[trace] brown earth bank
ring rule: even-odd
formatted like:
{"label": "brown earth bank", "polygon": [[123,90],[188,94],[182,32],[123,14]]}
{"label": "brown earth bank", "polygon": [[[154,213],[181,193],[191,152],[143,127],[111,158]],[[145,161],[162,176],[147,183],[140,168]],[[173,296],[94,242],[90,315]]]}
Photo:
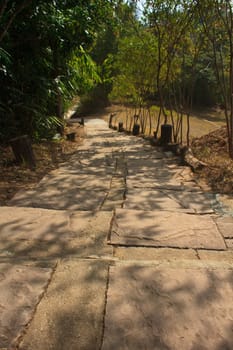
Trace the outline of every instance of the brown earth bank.
{"label": "brown earth bank", "polygon": [[[65,127],[65,132],[64,139],[57,141],[43,141],[33,144],[33,150],[36,161],[36,170],[30,170],[25,164],[17,165],[14,160],[14,156],[10,146],[0,146],[0,205],[3,206],[13,197],[15,193],[21,189],[28,189],[32,188],[48,173],[52,170],[58,168],[61,163],[69,159],[69,158],[78,148],[83,141],[85,135],[83,127],[78,124],[73,124],[75,125]],[[75,131],[76,136],[74,141],[69,141],[66,139],[66,135]]]}
{"label": "brown earth bank", "polygon": [[193,138],[191,146],[194,155],[206,164],[203,168],[196,173],[197,179],[205,181],[215,193],[216,192],[226,194],[233,194],[233,159],[230,159],[228,152],[227,134],[226,127],[221,127],[214,131],[213,131],[206,135],[204,135],[199,138]]}

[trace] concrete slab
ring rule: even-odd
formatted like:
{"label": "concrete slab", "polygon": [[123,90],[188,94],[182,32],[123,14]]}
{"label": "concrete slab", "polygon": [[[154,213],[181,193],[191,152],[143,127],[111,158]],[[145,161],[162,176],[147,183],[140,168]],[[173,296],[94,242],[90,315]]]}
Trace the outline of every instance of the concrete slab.
{"label": "concrete slab", "polygon": [[[113,134],[110,134],[108,130],[99,129],[97,130],[93,130],[89,129],[87,132],[87,136],[85,140],[85,143],[81,146],[78,148],[81,150],[87,149],[87,147],[88,147],[97,151],[99,150],[103,153],[103,149],[102,152],[99,148],[105,148],[109,150],[110,148],[114,148],[119,149],[121,146],[121,142],[114,138]],[[128,144],[127,140],[122,139],[123,145],[127,145]]]}
{"label": "concrete slab", "polygon": [[[81,152],[83,153],[78,153],[73,155],[69,162],[69,164],[81,166],[104,166],[108,167],[110,166],[114,166],[115,162],[115,155],[112,153],[107,154],[99,152],[98,153],[94,152],[95,153],[87,152]],[[93,163],[96,162],[97,164]]]}
{"label": "concrete slab", "polygon": [[130,265],[110,267],[110,274],[105,321],[105,329],[102,350],[120,350],[163,349],[184,350],[203,349],[231,349],[233,342],[232,328],[233,280],[233,274],[232,270],[201,268],[170,268]]}
{"label": "concrete slab", "polygon": [[195,192],[200,192],[200,188],[194,181],[190,181],[186,182],[179,173],[176,175],[170,178],[157,177],[155,174],[149,173],[139,173],[135,175],[129,175],[126,180],[128,189],[132,187],[137,188],[145,188],[143,189],[149,188],[153,189],[153,188],[166,190],[171,191],[178,191]]}
{"label": "concrete slab", "polygon": [[98,125],[98,131],[101,127],[102,128],[105,130],[109,130],[108,127],[107,122],[102,119],[98,118],[85,118],[85,125],[89,127],[90,129],[91,127],[96,128]]}
{"label": "concrete slab", "polygon": [[122,201],[123,203],[125,191],[122,187],[122,189],[117,189],[111,188],[110,192],[109,192],[107,197],[106,200],[106,201],[110,200],[108,201]]}
{"label": "concrete slab", "polygon": [[212,218],[208,216],[201,216],[178,212],[156,211],[144,211],[136,210],[116,209],[116,211],[111,232],[111,238],[110,242],[113,244],[124,245],[149,246],[189,248],[201,248],[221,250],[226,249],[225,243]]}
{"label": "concrete slab", "polygon": [[[126,153],[131,152],[129,153],[133,152],[137,153],[135,152],[148,151],[146,150],[151,151],[151,146],[145,147],[143,143],[137,142],[133,143],[129,143],[126,147],[126,144],[123,148],[124,152]],[[141,140],[138,138],[134,139],[137,140]]]}
{"label": "concrete slab", "polygon": [[199,259],[209,261],[214,260],[219,262],[224,261],[233,264],[233,252],[231,251],[213,251],[203,250],[199,250],[198,253]]}
{"label": "concrete slab", "polygon": [[120,167],[118,166],[114,174],[114,176],[121,177],[121,178],[125,178],[127,174],[127,170],[126,166],[122,165]]}
{"label": "concrete slab", "polygon": [[[96,158],[98,157],[86,159],[80,159],[78,167],[80,168],[89,167],[93,167],[108,168],[115,167],[115,160],[116,159],[112,158],[112,153],[109,154],[105,156],[100,153],[100,154],[102,158]],[[72,163],[69,164],[72,165]]]}
{"label": "concrete slab", "polygon": [[171,190],[183,190],[182,188],[182,184],[181,179],[173,178],[160,178],[158,179],[155,175],[149,174],[138,174],[136,175],[131,175],[127,176],[126,183],[128,188],[132,187],[139,188],[145,188],[143,189],[150,188],[159,188]]}
{"label": "concrete slab", "polygon": [[100,261],[77,261],[67,260],[58,265],[57,269],[42,301],[38,306],[36,313],[19,348],[21,350],[62,350],[66,349],[73,350],[96,350],[100,349],[103,325],[103,317],[105,305],[105,298],[108,269],[108,264]]}
{"label": "concrete slab", "polygon": [[178,202],[168,196],[165,192],[157,190],[133,189],[128,189],[126,195],[126,199],[124,203],[124,208],[128,209],[145,210],[167,210],[171,211],[182,210],[183,208]]}
{"label": "concrete slab", "polygon": [[49,258],[54,257],[61,257],[73,255],[78,256],[85,256],[98,255],[102,256],[107,255],[111,256],[112,252],[111,247],[106,245],[108,235],[112,218],[112,212],[90,212],[86,211],[80,212],[74,212],[47,210],[34,208],[21,208],[1,207],[0,218],[0,256],[5,257],[12,257],[19,256],[24,258],[29,257],[33,258],[44,257]]}
{"label": "concrete slab", "polygon": [[[146,150],[146,152],[143,148],[139,150],[130,150],[124,149],[124,152],[125,156],[128,160],[133,162],[135,159],[135,161],[144,159],[147,160],[151,158],[152,158],[153,154],[152,149],[150,151]],[[155,157],[154,159],[158,159],[158,160],[163,158],[161,153],[158,158]]]}
{"label": "concrete slab", "polygon": [[66,191],[73,191],[73,189],[81,188],[82,189],[103,189],[107,190],[110,188],[110,184],[112,176],[111,175],[99,176],[91,174],[80,174],[76,175],[72,174],[66,174],[57,172],[56,174],[50,174],[44,177],[42,181],[38,184],[37,189],[43,191],[57,190]]}
{"label": "concrete slab", "polygon": [[101,136],[102,141],[103,143],[103,138],[105,143],[104,145],[107,146],[121,148],[127,148],[128,146],[135,145],[135,143],[128,139],[124,137],[115,137],[109,138]]}
{"label": "concrete slab", "polygon": [[124,153],[126,158],[130,160],[147,159],[157,159],[159,160],[164,159],[164,155],[163,152],[160,152],[152,148],[149,150],[141,150],[136,152],[134,151],[127,151],[126,149]]}
{"label": "concrete slab", "polygon": [[141,173],[148,174],[153,174],[158,178],[163,177],[161,178],[166,178],[171,177],[180,172],[182,170],[178,167],[173,168],[169,168],[166,163],[162,160],[154,159],[145,159],[133,160],[127,160],[129,176],[130,175]]}
{"label": "concrete slab", "polygon": [[218,228],[222,235],[226,238],[232,238],[233,240],[233,217],[230,217],[225,216],[221,217],[216,220],[216,225],[217,223]]}
{"label": "concrete slab", "polygon": [[195,191],[196,192],[188,191],[165,191],[165,194],[170,198],[179,203],[181,207],[188,209],[193,209],[196,213],[201,214],[214,213],[214,209],[218,206],[218,203],[216,199],[216,195],[212,193],[207,193]]}
{"label": "concrete slab", "polygon": [[9,201],[9,205],[13,206],[30,207],[50,209],[63,210],[96,210],[100,208],[107,194],[107,191],[103,189],[99,189],[91,190],[85,189],[73,188],[69,191],[60,190],[58,189],[54,190],[40,189],[36,189],[38,190],[20,191]]}
{"label": "concrete slab", "polygon": [[121,177],[115,176],[112,178],[111,185],[111,189],[116,190],[122,189],[120,190],[125,191],[125,185],[126,187],[125,179]]}
{"label": "concrete slab", "polygon": [[226,244],[227,248],[228,248],[232,250],[233,250],[233,239],[225,239]]}
{"label": "concrete slab", "polygon": [[[62,236],[67,239],[69,235],[73,236],[74,234],[70,226],[71,213],[64,211],[49,210],[34,208],[1,207],[0,215],[1,241],[35,239],[48,241],[55,238],[57,239]],[[86,219],[90,219],[91,215],[88,211],[80,214],[79,229],[82,230],[86,227]]]}
{"label": "concrete slab", "polygon": [[140,248],[142,247],[114,247],[114,257],[121,259],[119,260],[146,261],[153,260],[158,261],[162,261],[166,260],[170,261],[192,260],[196,260],[198,259],[196,251],[192,249],[182,249],[160,248],[157,249],[153,248],[147,247]]}
{"label": "concrete slab", "polygon": [[71,158],[69,162],[61,163],[60,167],[76,168],[76,170],[82,169],[90,167],[96,167],[100,168],[105,169],[105,168],[110,169],[115,167],[115,158],[112,153],[113,152],[106,154],[101,152],[97,153],[96,152],[94,153],[82,154],[78,153]]}
{"label": "concrete slab", "polygon": [[109,174],[113,174],[115,170],[115,168],[111,167],[85,167],[87,166],[79,167],[70,165],[66,165],[59,168],[59,172],[60,174],[69,175],[82,175],[80,174],[89,175],[104,176]]}
{"label": "concrete slab", "polygon": [[45,268],[33,266],[26,266],[18,264],[4,263],[0,263],[0,349],[15,349],[18,342],[23,333],[25,328],[32,318],[34,314],[36,307],[42,296],[47,286],[52,273],[52,268]]}
{"label": "concrete slab", "polygon": [[[124,148],[119,145],[118,146],[104,145],[106,146],[102,146],[99,148],[99,152],[107,154],[112,153],[122,152],[123,149]],[[95,148],[98,152],[98,147],[96,147]]]}
{"label": "concrete slab", "polygon": [[127,157],[127,162],[129,169],[129,170],[132,169],[150,168],[148,169],[152,168],[155,170],[157,170],[163,166],[166,165],[166,159],[156,158],[152,158],[152,156],[150,152],[134,152],[136,153],[131,153],[131,157]]}
{"label": "concrete slab", "polygon": [[106,200],[103,205],[102,208],[102,210],[107,211],[112,211],[116,209],[114,208],[122,208],[123,206],[123,200],[114,201]]}

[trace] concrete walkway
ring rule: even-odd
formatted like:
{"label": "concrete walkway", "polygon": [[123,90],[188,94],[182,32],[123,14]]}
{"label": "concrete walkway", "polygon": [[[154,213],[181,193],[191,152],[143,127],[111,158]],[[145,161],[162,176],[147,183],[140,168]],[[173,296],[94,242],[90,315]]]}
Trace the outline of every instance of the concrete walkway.
{"label": "concrete walkway", "polygon": [[229,350],[233,348],[233,217],[225,215],[216,195],[203,191],[195,182],[189,168],[180,166],[178,158],[150,146],[147,141],[110,130],[105,122],[99,119],[90,119],[86,124],[87,138],[76,154],[66,163],[45,177],[34,190],[19,192],[11,201],[8,207],[1,207],[0,214],[0,349],[41,350],[158,350]]}

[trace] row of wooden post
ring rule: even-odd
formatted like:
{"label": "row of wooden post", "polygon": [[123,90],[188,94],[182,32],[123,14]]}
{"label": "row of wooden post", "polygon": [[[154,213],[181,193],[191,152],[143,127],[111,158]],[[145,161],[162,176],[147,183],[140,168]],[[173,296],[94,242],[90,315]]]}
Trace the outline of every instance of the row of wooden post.
{"label": "row of wooden post", "polygon": [[[165,146],[171,143],[172,143],[172,125],[168,124],[165,124],[161,125],[161,131],[160,144],[163,146]],[[140,134],[140,125],[136,123],[133,125],[132,134],[132,135],[137,136]],[[109,128],[115,128],[113,125],[113,118],[117,115],[113,113],[111,115],[110,113],[109,124]],[[123,122],[119,122],[118,125],[118,132],[124,132],[125,130],[123,124]]]}

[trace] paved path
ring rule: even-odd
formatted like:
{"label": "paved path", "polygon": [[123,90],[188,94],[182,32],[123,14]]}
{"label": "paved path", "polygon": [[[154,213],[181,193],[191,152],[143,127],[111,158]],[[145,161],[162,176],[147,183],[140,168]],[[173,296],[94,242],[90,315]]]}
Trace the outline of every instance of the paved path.
{"label": "paved path", "polygon": [[225,215],[220,202],[214,194],[203,192],[195,182],[189,168],[180,166],[178,158],[150,146],[147,141],[110,130],[105,122],[99,119],[91,119],[86,124],[87,138],[77,153],[57,170],[53,171],[42,180],[34,190],[19,192],[11,201],[8,207],[2,207],[0,213],[0,349],[43,350],[155,350],[198,350],[202,349],[221,350],[233,349],[233,216]]}

